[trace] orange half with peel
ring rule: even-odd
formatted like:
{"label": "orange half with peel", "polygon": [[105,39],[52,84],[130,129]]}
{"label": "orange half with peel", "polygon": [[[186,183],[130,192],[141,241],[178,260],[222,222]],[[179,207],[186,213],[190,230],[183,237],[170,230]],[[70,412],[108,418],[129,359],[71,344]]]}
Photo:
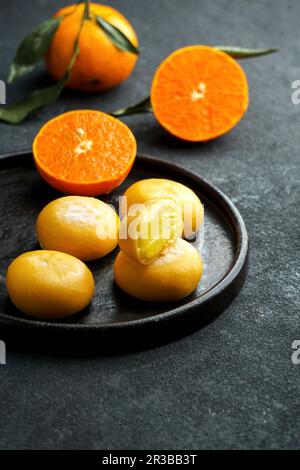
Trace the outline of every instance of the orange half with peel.
{"label": "orange half with peel", "polygon": [[221,136],[233,128],[240,120],[246,112],[248,105],[248,86],[246,76],[241,66],[234,59],[224,52],[208,46],[194,45],[177,50],[164,60],[155,73],[151,89],[151,102],[155,116],[160,124],[173,135],[187,141],[206,141]]}
{"label": "orange half with peel", "polygon": [[130,172],[136,156],[137,146],[135,138],[129,128],[119,120],[99,111],[91,110],[76,110],[58,116],[45,124],[41,129],[34,140],[33,147],[33,154],[36,167],[42,178],[49,184],[63,193],[86,196],[94,196],[109,193],[121,184]]}

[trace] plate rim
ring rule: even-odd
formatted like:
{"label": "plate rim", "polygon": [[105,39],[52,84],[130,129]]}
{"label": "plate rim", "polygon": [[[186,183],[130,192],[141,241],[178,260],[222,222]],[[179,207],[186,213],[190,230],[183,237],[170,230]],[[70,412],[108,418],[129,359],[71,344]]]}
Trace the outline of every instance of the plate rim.
{"label": "plate rim", "polygon": [[[146,162],[146,164],[153,164],[178,173],[184,178],[192,179],[208,192],[218,196],[222,203],[222,206],[227,209],[227,217],[231,216],[232,227],[235,231],[234,235],[236,239],[236,247],[235,256],[232,265],[224,276],[210,289],[197,298],[183,305],[172,308],[162,313],[155,314],[144,318],[113,323],[101,324],[64,323],[36,320],[29,318],[19,318],[0,312],[0,322],[6,326],[13,326],[31,328],[35,330],[44,330],[51,331],[55,333],[65,330],[76,332],[87,332],[96,330],[105,333],[122,330],[126,330],[150,324],[155,324],[180,317],[183,313],[187,313],[208,303],[216,296],[229,288],[239,277],[242,273],[247,263],[249,247],[249,240],[247,230],[243,219],[238,209],[228,196],[196,172],[181,165],[166,160],[141,153],[138,153],[134,164],[133,169],[136,162]],[[22,156],[26,157],[32,155],[32,149],[14,151],[0,154],[0,171],[2,171],[1,165],[3,161],[8,161]]]}

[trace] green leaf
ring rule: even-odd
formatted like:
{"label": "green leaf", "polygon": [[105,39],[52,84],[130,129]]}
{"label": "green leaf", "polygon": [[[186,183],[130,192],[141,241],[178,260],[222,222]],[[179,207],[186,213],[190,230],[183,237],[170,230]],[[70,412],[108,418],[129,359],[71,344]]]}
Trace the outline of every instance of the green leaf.
{"label": "green leaf", "polygon": [[148,97],[135,105],[127,108],[123,108],[110,113],[112,116],[117,117],[142,113],[152,113],[153,111],[151,104],[150,97]]}
{"label": "green leaf", "polygon": [[86,4],[79,31],[74,43],[73,52],[64,77],[59,81],[53,85],[43,89],[35,91],[26,98],[12,106],[0,108],[0,120],[4,121],[11,124],[18,124],[28,117],[33,112],[53,102],[59,97],[71,76],[72,70],[79,52],[79,39],[84,22],[86,11],[88,5]]}
{"label": "green leaf", "polygon": [[36,27],[22,42],[18,48],[8,76],[8,82],[11,83],[22,76],[31,72],[39,61],[43,59],[60,24],[63,17],[59,17],[59,18],[47,20]]}
{"label": "green leaf", "polygon": [[99,16],[96,16],[96,20],[98,24],[118,49],[132,53],[138,55],[139,51],[120,30]]}
{"label": "green leaf", "polygon": [[278,49],[272,48],[266,49],[268,48],[253,49],[249,48],[245,48],[226,46],[215,46],[215,48],[227,53],[229,55],[234,58],[239,59],[244,59],[256,57],[266,55],[273,53],[278,52]]}
{"label": "green leaf", "polygon": [[4,121],[11,124],[18,124],[21,122],[33,112],[51,103],[57,99],[63,90],[65,86],[69,79],[69,74],[66,74],[64,78],[55,84],[46,88],[39,90],[35,91],[27,97],[18,103],[14,105],[8,107],[4,107],[0,108],[0,120]]}

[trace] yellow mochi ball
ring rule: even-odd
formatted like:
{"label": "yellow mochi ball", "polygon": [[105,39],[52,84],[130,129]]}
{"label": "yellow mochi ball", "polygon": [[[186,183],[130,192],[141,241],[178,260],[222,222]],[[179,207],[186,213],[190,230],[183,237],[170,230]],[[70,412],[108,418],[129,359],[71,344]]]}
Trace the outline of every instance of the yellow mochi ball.
{"label": "yellow mochi ball", "polygon": [[130,207],[135,204],[142,204],[146,203],[152,199],[165,198],[170,198],[174,199],[182,211],[184,226],[184,230],[183,234],[186,239],[194,235],[201,225],[204,217],[204,210],[200,200],[193,190],[182,184],[168,179],[150,178],[151,179],[140,180],[129,187],[124,193],[121,204],[121,212],[122,216],[126,215]]}
{"label": "yellow mochi ball", "polygon": [[171,247],[152,263],[147,265],[141,264],[125,255],[122,251],[118,254],[114,264],[114,272],[115,280],[119,287],[127,293],[132,296],[142,300],[155,302],[174,301],[184,298],[193,292],[196,288],[202,276],[203,270],[202,260],[198,252],[191,244],[179,237]]}
{"label": "yellow mochi ball", "polygon": [[90,302],[94,293],[94,282],[93,275],[84,263],[72,256],[61,252],[43,250],[39,250],[25,253],[16,258],[10,265],[7,271],[6,283],[9,296],[14,305],[23,312],[28,315],[41,319],[53,319],[66,317],[74,314],[85,308]]}
{"label": "yellow mochi ball", "polygon": [[123,253],[142,264],[149,264],[157,258],[182,234],[183,226],[181,212],[178,208],[176,203],[169,198],[152,199],[148,204],[138,205],[135,209],[132,205],[127,215],[123,219],[120,225],[119,245]]}
{"label": "yellow mochi ball", "polygon": [[93,260],[100,258],[108,254],[117,246],[118,242],[119,218],[114,209],[102,201],[91,197],[75,196],[67,196],[55,200],[49,203],[41,212],[38,217],[36,224],[36,231],[39,242],[43,249],[59,251],[70,254],[84,261]]}

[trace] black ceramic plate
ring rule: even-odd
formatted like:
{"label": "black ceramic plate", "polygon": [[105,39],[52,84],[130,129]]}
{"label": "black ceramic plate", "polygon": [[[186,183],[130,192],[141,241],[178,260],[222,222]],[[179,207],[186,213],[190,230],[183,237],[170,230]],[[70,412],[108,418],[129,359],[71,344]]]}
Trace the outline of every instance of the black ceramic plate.
{"label": "black ceramic plate", "polygon": [[204,245],[202,252],[204,263],[204,275],[197,290],[181,302],[158,304],[144,303],[126,295],[114,284],[112,266],[117,250],[110,255],[89,265],[94,274],[96,286],[96,293],[92,304],[83,312],[64,321],[44,322],[28,318],[18,311],[8,300],[5,285],[5,272],[10,262],[21,253],[38,248],[35,236],[34,227],[35,220],[39,212],[47,203],[61,195],[41,181],[32,163],[32,154],[28,152],[0,156],[0,183],[1,239],[0,254],[1,258],[0,273],[0,329],[18,335],[45,340],[65,341],[68,345],[73,339],[81,344],[92,344],[116,346],[122,343],[137,343],[144,344],[164,340],[184,334],[209,322],[224,309],[239,291],[245,279],[248,248],[248,237],[242,217],[232,202],[223,194],[196,174],[168,162],[144,156],[138,156],[132,172],[118,190],[103,199],[118,207],[118,197],[134,182],[141,179],[153,177],[163,177],[183,183],[192,189],[199,195],[205,206]]}

